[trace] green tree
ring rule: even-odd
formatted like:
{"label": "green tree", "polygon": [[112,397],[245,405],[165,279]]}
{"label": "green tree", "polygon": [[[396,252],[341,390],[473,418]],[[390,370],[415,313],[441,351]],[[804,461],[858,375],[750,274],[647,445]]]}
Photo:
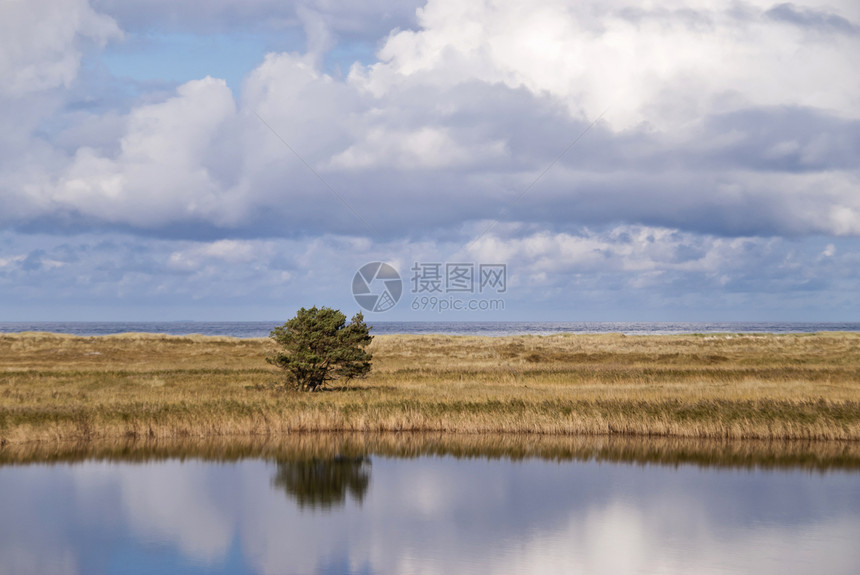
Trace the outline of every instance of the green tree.
{"label": "green tree", "polygon": [[283,325],[272,330],[270,337],[283,348],[266,359],[270,363],[287,371],[288,383],[298,390],[316,391],[327,382],[338,378],[351,379],[365,376],[370,372],[372,355],[364,349],[372,342],[372,337],[361,313],[354,315],[350,323],[346,325],[346,316],[338,310],[325,307],[313,307],[309,309],[301,308],[295,317],[289,320]]}

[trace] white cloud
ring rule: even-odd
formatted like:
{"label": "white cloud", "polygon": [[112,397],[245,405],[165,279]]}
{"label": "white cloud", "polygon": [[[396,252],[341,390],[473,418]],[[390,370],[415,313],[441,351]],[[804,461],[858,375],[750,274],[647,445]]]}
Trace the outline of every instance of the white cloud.
{"label": "white cloud", "polygon": [[221,240],[211,243],[203,243],[194,245],[187,249],[176,251],[170,254],[168,261],[168,268],[183,271],[192,271],[198,269],[206,263],[213,263],[217,265],[230,264],[228,265],[246,264],[264,261],[272,255],[271,242],[256,242],[233,240]]}
{"label": "white cloud", "polygon": [[[386,227],[399,235],[415,229],[454,228],[462,223],[495,215],[508,188],[525,189],[581,131],[613,91],[624,95],[611,114],[540,180],[541,195],[532,193],[507,219],[554,225],[603,225],[615,221],[742,235],[778,233],[855,235],[860,233],[856,125],[849,122],[860,87],[855,75],[840,68],[860,36],[801,38],[804,29],[764,17],[766,5],[729,10],[704,2],[645,9],[622,2],[592,6],[552,2],[536,7],[514,2],[460,4],[446,0],[432,0],[419,12],[419,29],[393,32],[380,49],[380,63],[354,67],[346,81],[321,72],[318,54],[271,53],[246,78],[239,102],[222,80],[207,78],[183,83],[172,96],[134,107],[122,120],[125,127],[116,149],[80,146],[65,167],[57,170],[58,157],[8,168],[1,174],[15,207],[0,215],[7,223],[59,219],[83,226],[102,225],[148,230],[207,230],[211,234],[252,233],[262,235],[368,232],[360,220],[387,211]],[[325,36],[320,7],[305,10],[307,26]],[[799,42],[798,57],[782,62],[785,43]],[[360,218],[342,205],[328,211],[328,199],[343,199]],[[826,73],[837,81],[809,81],[810,74]],[[618,131],[647,120],[651,128]],[[320,36],[319,52],[331,45]]]}
{"label": "white cloud", "polygon": [[408,78],[419,77],[433,85],[457,83],[478,78],[487,82],[502,82],[511,87],[523,86],[536,93],[547,93],[564,102],[575,117],[594,118],[607,109],[607,121],[617,128],[628,128],[643,122],[661,129],[680,127],[714,111],[726,111],[743,106],[798,105],[837,110],[849,117],[858,117],[854,104],[860,87],[851,55],[860,43],[860,37],[806,37],[802,30],[777,24],[763,16],[770,2],[729,6],[721,2],[683,1],[647,6],[632,2],[582,2],[573,4],[560,0],[535,5],[512,0],[463,4],[454,0],[432,0],[418,12],[420,29],[394,32],[379,52],[382,63],[353,69],[352,80],[379,96]]}
{"label": "white cloud", "polygon": [[307,41],[306,53],[310,57],[319,65],[324,55],[332,49],[336,43],[332,31],[328,22],[324,16],[318,11],[311,9],[304,5],[297,6],[297,14],[303,25]]}
{"label": "white cloud", "polygon": [[689,233],[674,229],[640,226],[619,226],[605,231],[585,231],[581,234],[540,232],[507,238],[490,235],[481,238],[470,245],[469,254],[478,261],[505,261],[523,273],[547,273],[556,278],[561,274],[572,272],[584,273],[605,272],[629,273],[675,271],[710,274],[747,265],[751,258],[768,258],[773,244],[773,239],[757,238],[723,238]]}
{"label": "white cloud", "polygon": [[206,218],[221,223],[235,217],[235,205],[223,199],[224,186],[213,173],[213,149],[222,143],[218,139],[231,136],[225,128],[236,119],[232,95],[223,80],[207,78],[179,86],[176,96],[161,103],[146,105],[135,109],[128,115],[126,131],[121,141],[121,150],[115,159],[97,155],[91,148],[80,148],[50,198],[51,203],[110,222],[121,222],[143,227],[148,227],[191,218]]}
{"label": "white cloud", "polygon": [[60,87],[68,87],[77,76],[82,56],[82,44],[87,41],[99,46],[110,40],[121,37],[121,32],[113,19],[94,11],[86,0],[8,0],[0,3],[0,96],[16,98],[40,91]]}
{"label": "white cloud", "polygon": [[421,127],[414,131],[392,132],[382,128],[371,128],[361,142],[334,156],[329,164],[334,168],[364,168],[384,165],[398,169],[437,169],[471,164],[479,158],[503,158],[507,156],[504,142],[500,141],[484,143],[477,148],[473,146],[467,147],[458,143],[447,129],[431,127]]}
{"label": "white cloud", "polygon": [[0,267],[7,266],[11,264],[23,261],[27,257],[22,255],[13,256],[9,256],[0,258]]}

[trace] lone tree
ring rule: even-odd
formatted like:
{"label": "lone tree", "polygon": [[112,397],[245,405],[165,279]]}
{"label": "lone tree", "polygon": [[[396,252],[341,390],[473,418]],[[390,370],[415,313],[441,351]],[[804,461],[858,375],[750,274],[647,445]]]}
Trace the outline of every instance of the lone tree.
{"label": "lone tree", "polygon": [[317,390],[328,381],[340,378],[350,379],[365,376],[370,372],[372,355],[363,349],[373,340],[362,314],[358,312],[347,325],[346,316],[338,310],[325,307],[320,308],[314,307],[309,309],[301,308],[295,317],[289,320],[283,325],[272,330],[269,337],[280,344],[283,350],[265,359],[271,364],[279,366],[287,372],[288,383],[296,389],[311,391]]}

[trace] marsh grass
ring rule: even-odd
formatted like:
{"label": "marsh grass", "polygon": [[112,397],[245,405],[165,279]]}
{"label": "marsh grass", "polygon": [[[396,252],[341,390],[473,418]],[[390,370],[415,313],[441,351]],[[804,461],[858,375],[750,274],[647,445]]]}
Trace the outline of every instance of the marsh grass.
{"label": "marsh grass", "polygon": [[485,337],[430,335],[377,336],[371,346],[375,362],[370,377],[312,393],[284,391],[282,375],[263,360],[274,348],[268,339],[133,334],[99,337],[78,337],[39,333],[0,335],[0,443],[11,444],[37,440],[91,440],[109,438],[190,438],[252,435],[271,436],[310,431],[497,433],[569,435],[638,435],[679,437],[829,440],[860,440],[860,333],[771,335],[718,334],[670,336],[576,335]]}

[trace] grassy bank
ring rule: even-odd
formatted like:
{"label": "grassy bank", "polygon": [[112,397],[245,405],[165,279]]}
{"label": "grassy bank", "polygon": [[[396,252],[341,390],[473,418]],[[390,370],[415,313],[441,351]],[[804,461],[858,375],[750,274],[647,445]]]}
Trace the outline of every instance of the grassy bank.
{"label": "grassy bank", "polygon": [[696,335],[674,336],[569,335],[490,338],[445,336],[378,336],[373,342],[374,370],[370,378],[318,393],[285,392],[277,386],[281,374],[262,360],[272,350],[270,341],[135,334],[90,338],[44,334],[0,335],[0,442],[8,445],[37,440],[86,440],[129,437],[171,438],[285,434],[306,431],[422,431],[467,433],[622,434],[709,438],[860,440],[860,334],[835,333],[808,335]]}

